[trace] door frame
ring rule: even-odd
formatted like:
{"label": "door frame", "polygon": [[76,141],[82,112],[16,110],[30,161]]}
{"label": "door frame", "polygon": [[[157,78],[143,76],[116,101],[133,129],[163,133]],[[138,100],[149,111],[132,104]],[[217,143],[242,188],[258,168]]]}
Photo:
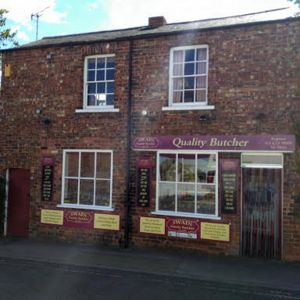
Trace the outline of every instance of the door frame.
{"label": "door frame", "polygon": [[[283,199],[284,193],[283,189],[284,179],[284,157],[283,153],[265,152],[244,152],[246,153],[241,153],[241,158],[240,163],[241,161],[240,188],[240,197],[241,201],[240,206],[240,243],[239,250],[240,256],[242,256],[243,222],[243,203],[244,205],[243,192],[244,187],[243,184],[243,170],[244,168],[267,169],[281,169],[281,182],[280,186],[281,190],[280,194],[279,209],[280,210],[279,215],[279,222],[280,222],[279,226],[280,226],[279,230],[280,238],[279,236],[280,242],[280,255],[279,259],[282,259],[283,253]],[[243,154],[250,154],[256,156],[270,156],[274,155],[281,156],[281,160],[282,162],[281,166],[277,165],[268,165],[264,164],[258,165],[256,164],[251,167],[252,166],[243,166],[242,157],[243,159]]]}

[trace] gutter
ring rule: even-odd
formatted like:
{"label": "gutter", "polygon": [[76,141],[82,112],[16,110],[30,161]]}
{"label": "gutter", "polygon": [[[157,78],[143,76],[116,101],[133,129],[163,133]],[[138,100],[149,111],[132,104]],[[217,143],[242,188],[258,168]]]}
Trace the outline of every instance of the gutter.
{"label": "gutter", "polygon": [[126,205],[125,217],[124,240],[124,248],[128,248],[130,243],[131,223],[131,197],[130,199],[131,194],[130,167],[132,152],[131,148],[132,134],[132,55],[133,41],[131,40],[129,41],[128,60],[128,89],[127,96],[128,100],[127,125],[127,142],[128,140],[127,149],[127,162],[126,166],[127,170],[126,181],[127,181],[126,196]]}

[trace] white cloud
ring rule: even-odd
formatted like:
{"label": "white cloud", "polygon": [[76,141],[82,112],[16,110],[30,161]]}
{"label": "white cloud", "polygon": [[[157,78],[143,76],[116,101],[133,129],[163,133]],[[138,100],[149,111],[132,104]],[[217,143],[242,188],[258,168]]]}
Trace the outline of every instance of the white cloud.
{"label": "white cloud", "polygon": [[87,8],[88,6],[88,11],[92,11],[98,8],[98,4],[95,2],[90,2],[92,3],[88,3]]}
{"label": "white cloud", "polygon": [[164,15],[168,23],[213,18],[249,13],[290,6],[292,4],[286,0],[254,0],[250,1],[232,0],[212,0],[208,1],[192,0],[177,1],[173,0],[153,0],[149,1],[143,0],[112,0],[104,2],[104,5],[108,19],[105,25],[106,29],[121,28],[145,25],[147,25],[148,17]]}
{"label": "white cloud", "polygon": [[22,31],[18,31],[16,36],[18,39],[18,40],[26,42],[29,42],[30,41],[30,37],[24,32]]}
{"label": "white cloud", "polygon": [[26,27],[27,30],[32,30],[32,26],[31,15],[37,13],[41,11],[47,7],[45,11],[41,13],[40,21],[51,23],[61,23],[66,19],[66,14],[62,12],[58,12],[55,8],[56,0],[25,0],[27,1],[21,0],[1,0],[1,8],[4,8],[8,10],[7,19],[14,21],[16,23]]}

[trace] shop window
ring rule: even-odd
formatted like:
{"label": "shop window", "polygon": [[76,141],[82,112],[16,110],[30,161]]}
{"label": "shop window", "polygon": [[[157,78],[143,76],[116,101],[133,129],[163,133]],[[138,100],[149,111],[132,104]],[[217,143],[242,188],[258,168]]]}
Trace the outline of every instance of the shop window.
{"label": "shop window", "polygon": [[215,153],[205,154],[199,153],[195,154],[179,153],[166,153],[162,152],[158,153],[157,180],[157,203],[156,212],[161,213],[182,215],[209,216],[217,216],[217,156]]}
{"label": "shop window", "polygon": [[115,55],[99,55],[97,56],[90,56],[85,58],[84,73],[84,96],[83,109],[77,110],[77,112],[88,111],[94,112],[99,111],[119,111],[114,109],[115,89]]}
{"label": "shop window", "polygon": [[113,158],[112,151],[76,150],[65,150],[63,160],[63,172],[62,195],[62,206],[70,207],[103,209],[112,207],[112,172]]}
{"label": "shop window", "polygon": [[170,56],[169,100],[169,108],[163,108],[163,110],[169,110],[170,108],[177,109],[187,109],[185,108],[194,109],[213,109],[213,106],[208,106],[207,96],[208,88],[208,45],[202,45],[200,46],[177,47],[171,49]]}

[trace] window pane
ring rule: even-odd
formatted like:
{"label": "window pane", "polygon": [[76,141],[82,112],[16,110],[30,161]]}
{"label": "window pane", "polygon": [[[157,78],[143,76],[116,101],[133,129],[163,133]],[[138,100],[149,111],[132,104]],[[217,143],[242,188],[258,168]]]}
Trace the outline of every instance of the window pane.
{"label": "window pane", "polygon": [[96,174],[96,178],[106,179],[110,179],[111,167],[111,154],[109,153],[97,153],[97,165]]}
{"label": "window pane", "polygon": [[105,67],[105,58],[98,58],[97,61],[97,68],[100,69],[106,68]]}
{"label": "window pane", "polygon": [[184,75],[192,75],[194,74],[195,64],[193,63],[186,63],[184,66]]}
{"label": "window pane", "polygon": [[91,94],[96,93],[96,84],[94,83],[89,83],[88,86],[88,94]]}
{"label": "window pane", "polygon": [[206,88],[206,76],[197,76],[196,79],[196,88]]}
{"label": "window pane", "polygon": [[105,67],[110,68],[114,68],[114,57],[108,57],[107,60],[107,66]]}
{"label": "window pane", "polygon": [[90,58],[89,60],[88,58],[88,69],[95,69],[95,65],[96,61],[94,58]]}
{"label": "window pane", "polygon": [[182,50],[177,50],[173,52],[173,61],[174,63],[179,62],[183,62],[183,55],[184,51]]}
{"label": "window pane", "polygon": [[63,203],[68,204],[75,204],[77,203],[78,185],[78,180],[76,179],[65,179],[64,192],[64,199]]}
{"label": "window pane", "polygon": [[185,83],[184,88],[187,89],[194,89],[194,84],[195,78],[193,77],[187,77],[189,78],[185,78],[184,81]]}
{"label": "window pane", "polygon": [[183,100],[183,91],[178,91],[180,92],[173,92],[173,103],[181,103]]}
{"label": "window pane", "polygon": [[95,71],[88,71],[88,81],[95,81]]}
{"label": "window pane", "polygon": [[173,75],[176,76],[182,76],[183,74],[183,64],[174,64],[173,67]]}
{"label": "window pane", "polygon": [[203,49],[197,49],[197,60],[206,60],[207,56],[207,49],[205,48],[201,48]]}
{"label": "window pane", "polygon": [[181,78],[175,78],[177,79],[173,79],[173,90],[182,90],[183,88],[183,79]]}
{"label": "window pane", "polygon": [[105,83],[97,83],[97,93],[102,94],[100,93],[105,93]]}
{"label": "window pane", "polygon": [[215,186],[198,184],[197,187],[197,213],[206,214],[215,214]]}
{"label": "window pane", "polygon": [[184,94],[184,102],[193,102],[194,100],[194,91],[185,91]]}
{"label": "window pane", "polygon": [[94,189],[94,180],[81,180],[80,183],[80,193],[79,202],[80,204],[93,205]]}
{"label": "window pane", "polygon": [[180,212],[189,212],[194,213],[195,211],[195,185],[193,184],[186,184],[178,183],[178,193],[177,200],[178,198],[177,210]]}
{"label": "window pane", "polygon": [[196,66],[196,74],[206,74],[206,62],[199,62],[201,63],[197,63]]}
{"label": "window pane", "polygon": [[78,171],[79,157],[79,153],[73,152],[68,152],[70,153],[66,153],[66,155],[65,160],[66,158],[65,165],[65,176],[70,177],[78,177]]}
{"label": "window pane", "polygon": [[175,211],[175,183],[159,183],[159,198],[158,209],[161,210],[171,211]]}
{"label": "window pane", "polygon": [[107,85],[107,93],[114,93],[114,82],[108,82]]}
{"label": "window pane", "polygon": [[185,53],[185,61],[194,61],[195,59],[195,50],[193,49],[189,49],[191,50],[186,50]]}
{"label": "window pane", "polygon": [[89,106],[95,106],[96,104],[96,99],[95,95],[88,95],[88,99],[87,104]]}
{"label": "window pane", "polygon": [[181,182],[195,182],[195,155],[181,154],[179,154],[178,157],[178,181]]}
{"label": "window pane", "polygon": [[99,81],[103,81],[105,77],[104,76],[104,70],[100,70],[98,71],[97,72],[97,79],[95,80]]}
{"label": "window pane", "polygon": [[113,94],[111,95],[107,95],[106,101],[106,105],[113,105],[114,101],[114,95]]}
{"label": "window pane", "polygon": [[106,73],[106,80],[114,80],[114,76],[115,70],[113,69],[109,70],[107,70]]}
{"label": "window pane", "polygon": [[109,206],[110,204],[110,180],[97,180],[96,183],[96,205],[101,206]]}
{"label": "window pane", "polygon": [[216,158],[214,154],[208,155],[200,154],[202,155],[198,155],[197,166],[197,180],[198,182],[209,183],[215,183],[216,177],[215,179],[216,162]]}
{"label": "window pane", "polygon": [[160,154],[160,181],[175,181],[176,179],[176,155],[174,154]]}
{"label": "window pane", "polygon": [[94,153],[90,153],[84,152],[81,155],[81,177],[94,177]]}
{"label": "window pane", "polygon": [[196,90],[196,101],[199,102],[206,102],[206,90]]}

